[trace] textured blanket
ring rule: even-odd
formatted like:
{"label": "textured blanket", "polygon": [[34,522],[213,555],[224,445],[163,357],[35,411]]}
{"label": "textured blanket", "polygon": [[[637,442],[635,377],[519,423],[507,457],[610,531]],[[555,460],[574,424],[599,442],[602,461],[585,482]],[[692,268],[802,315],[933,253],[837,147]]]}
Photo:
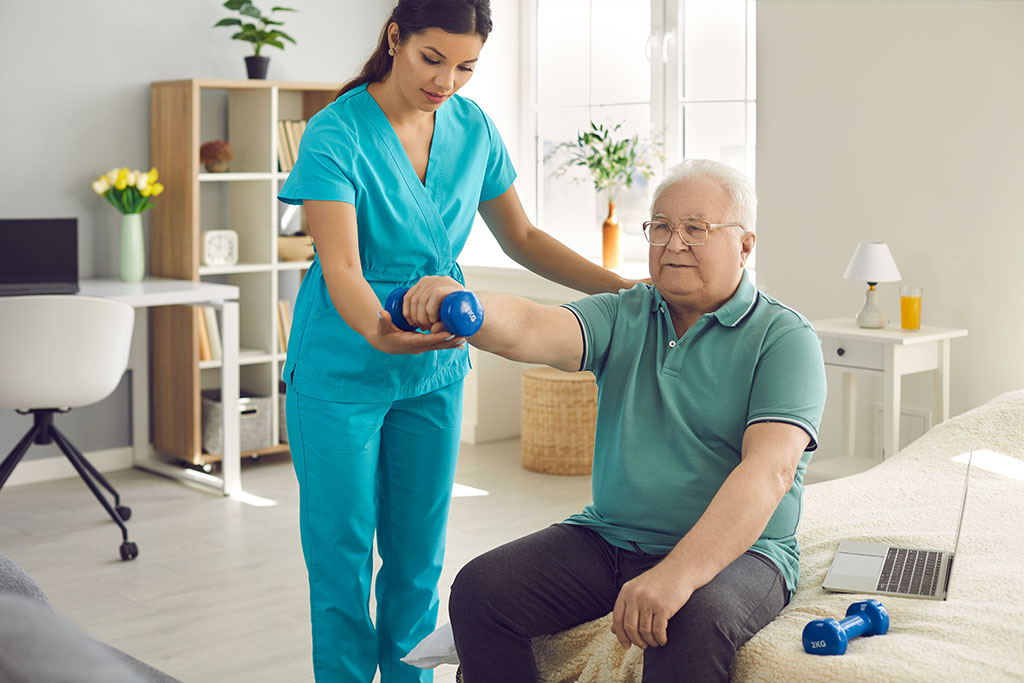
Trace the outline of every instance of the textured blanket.
{"label": "textured blanket", "polygon": [[[1024,679],[1024,420],[1024,391],[1005,394],[978,408],[940,424],[892,458],[859,475],[811,485],[806,489],[803,516],[797,536],[802,549],[800,582],[794,598],[775,620],[740,649],[731,674],[734,681],[999,681]],[[823,592],[821,586],[841,538],[941,549],[952,549],[968,454],[973,450],[974,458],[962,530],[947,601],[880,596],[891,617],[890,631],[885,636],[855,639],[843,656],[816,656],[803,653],[801,633],[808,620],[831,617],[842,619],[849,604],[866,596]],[[535,639],[534,650],[543,683],[639,683],[642,669],[642,654],[636,647],[624,651],[610,631],[611,615],[552,636]]]}

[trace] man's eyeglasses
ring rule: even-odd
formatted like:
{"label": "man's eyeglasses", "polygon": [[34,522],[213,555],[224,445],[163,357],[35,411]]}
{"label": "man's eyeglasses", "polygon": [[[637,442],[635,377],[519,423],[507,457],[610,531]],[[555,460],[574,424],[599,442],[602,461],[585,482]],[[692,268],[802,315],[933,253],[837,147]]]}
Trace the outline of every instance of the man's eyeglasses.
{"label": "man's eyeglasses", "polygon": [[664,220],[652,220],[643,223],[644,236],[652,246],[664,246],[668,244],[674,231],[678,233],[683,243],[689,246],[700,246],[706,243],[709,231],[714,229],[726,227],[744,227],[740,224],[734,223],[710,223],[706,221],[694,219],[687,219],[677,227]]}

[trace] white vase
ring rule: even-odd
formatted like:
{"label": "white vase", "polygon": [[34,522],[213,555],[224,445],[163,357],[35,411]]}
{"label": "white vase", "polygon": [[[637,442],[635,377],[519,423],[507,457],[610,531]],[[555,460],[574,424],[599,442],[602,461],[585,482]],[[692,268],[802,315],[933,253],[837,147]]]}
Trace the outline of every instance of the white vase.
{"label": "white vase", "polygon": [[119,267],[121,280],[128,282],[138,282],[143,279],[145,272],[145,249],[141,213],[131,213],[122,215],[119,255]]}

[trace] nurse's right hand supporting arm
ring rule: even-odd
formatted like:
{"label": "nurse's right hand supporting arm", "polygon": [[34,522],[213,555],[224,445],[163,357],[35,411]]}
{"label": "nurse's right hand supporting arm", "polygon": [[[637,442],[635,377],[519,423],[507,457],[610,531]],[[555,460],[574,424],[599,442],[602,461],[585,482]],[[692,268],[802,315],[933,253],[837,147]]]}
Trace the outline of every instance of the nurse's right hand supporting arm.
{"label": "nurse's right hand supporting arm", "polygon": [[412,354],[441,349],[453,348],[465,342],[462,338],[455,338],[443,331],[426,334],[402,331],[390,324],[390,318],[381,308],[379,300],[363,276],[359,255],[355,207],[349,203],[330,201],[305,201],[304,205],[311,235],[315,244],[330,297],[340,315],[350,327],[358,332],[376,349],[390,353]]}

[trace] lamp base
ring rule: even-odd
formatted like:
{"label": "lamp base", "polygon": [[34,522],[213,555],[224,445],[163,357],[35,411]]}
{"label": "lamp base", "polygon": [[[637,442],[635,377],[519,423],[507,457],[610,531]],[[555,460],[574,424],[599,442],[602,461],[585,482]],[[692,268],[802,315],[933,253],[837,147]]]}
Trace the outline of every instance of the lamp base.
{"label": "lamp base", "polygon": [[864,305],[855,318],[859,327],[870,329],[877,329],[882,328],[886,325],[888,321],[884,312],[878,304],[877,296],[877,292],[874,284],[870,283],[866,295]]}

